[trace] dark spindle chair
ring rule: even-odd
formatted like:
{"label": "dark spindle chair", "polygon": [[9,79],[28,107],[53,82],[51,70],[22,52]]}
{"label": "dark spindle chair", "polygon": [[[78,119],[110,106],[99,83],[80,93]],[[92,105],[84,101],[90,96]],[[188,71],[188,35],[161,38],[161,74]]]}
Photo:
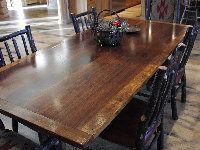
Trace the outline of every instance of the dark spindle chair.
{"label": "dark spindle chair", "polygon": [[[198,27],[197,26],[191,27],[189,27],[184,39],[173,52],[171,56],[171,58],[167,59],[163,65],[161,66],[168,67],[174,66],[175,76],[174,80],[173,81],[173,85],[171,91],[171,98],[170,102],[171,102],[172,113],[172,117],[175,121],[176,120],[178,119],[176,103],[176,97],[179,91],[181,90],[181,102],[184,103],[186,102],[186,78],[185,67],[190,55],[196,38],[198,31]],[[138,92],[137,95],[138,97],[145,96],[143,97],[148,97],[150,92],[152,91],[152,82],[154,81],[154,77],[156,76],[153,76],[147,83],[143,88],[143,89]]]}
{"label": "dark spindle chair", "polygon": [[163,128],[163,113],[164,109],[167,99],[168,93],[170,90],[172,85],[171,85],[174,75],[173,68],[169,69],[163,68],[158,70],[155,75],[155,79],[153,85],[153,89],[150,96],[149,95],[147,103],[134,98],[131,101],[120,113],[102,133],[101,136],[103,138],[116,143],[140,150],[150,149],[157,140],[157,150],[163,150],[163,135],[164,137]]}
{"label": "dark spindle chair", "polygon": [[[30,25],[24,27],[26,28],[23,30],[18,31],[8,35],[1,37],[0,40],[1,47],[0,48],[0,68],[10,63],[13,63],[15,60],[20,59],[22,58],[22,54],[25,56],[35,52],[37,51],[37,49],[35,45],[34,40],[32,36]],[[18,132],[18,122],[13,119],[12,122],[13,131]],[[22,45],[24,46],[22,47],[18,47]],[[16,55],[16,57],[12,56],[15,55]],[[12,46],[12,50],[11,48]]]}
{"label": "dark spindle chair", "polygon": [[176,103],[176,97],[179,90],[181,89],[181,102],[184,103],[186,102],[186,78],[185,67],[190,55],[196,38],[198,31],[198,27],[196,26],[194,27],[190,27],[187,32],[184,41],[183,39],[183,44],[185,44],[185,49],[184,49],[182,57],[175,63],[177,65],[176,70],[176,78],[175,78],[171,93],[171,101],[172,113],[172,117],[175,121],[176,120],[178,119]]}
{"label": "dark spindle chair", "polygon": [[71,17],[74,27],[75,32],[78,33],[85,30],[90,29],[94,26],[94,24],[96,21],[97,17],[96,8],[92,8],[92,10],[89,10],[85,12],[78,14],[71,13]]}
{"label": "dark spindle chair", "polygon": [[184,4],[185,6],[184,11],[182,15],[182,17],[180,23],[183,24],[187,24],[195,26],[197,25],[198,10],[200,7],[200,1],[198,0],[184,0]]}
{"label": "dark spindle chair", "polygon": [[[6,62],[6,57],[8,57],[10,62],[10,63],[14,62],[16,58],[17,59],[21,59],[22,57],[21,53],[22,54],[24,51],[25,55],[29,55],[30,51],[32,52],[30,53],[33,53],[37,51],[32,35],[30,25],[26,26],[24,30],[21,30],[8,35],[4,36],[0,38],[0,43],[3,43],[4,46],[1,45],[0,50],[0,67],[2,67],[9,63],[7,60]],[[22,51],[22,48],[18,46],[17,42],[19,41],[18,38],[19,37],[21,37],[20,41],[22,41],[24,47]],[[12,56],[15,54],[17,55],[15,59],[14,57]],[[10,47],[11,46],[12,46],[14,50],[12,51]],[[27,40],[28,42],[30,44],[27,44]],[[16,39],[17,37],[17,41]],[[30,47],[30,50],[29,49]],[[8,54],[5,54],[6,53]]]}
{"label": "dark spindle chair", "polygon": [[52,148],[59,150],[60,150],[59,148],[60,144],[58,140],[54,138],[49,139],[47,140],[45,145],[39,145],[23,136],[17,133],[7,129],[5,129],[5,127],[1,119],[0,120],[0,149],[3,150],[15,150],[13,149],[20,150],[50,150]]}
{"label": "dark spindle chair", "polygon": [[146,0],[146,19],[148,20],[152,20],[168,22],[174,22],[176,11],[175,12],[176,5],[176,1],[172,0]]}

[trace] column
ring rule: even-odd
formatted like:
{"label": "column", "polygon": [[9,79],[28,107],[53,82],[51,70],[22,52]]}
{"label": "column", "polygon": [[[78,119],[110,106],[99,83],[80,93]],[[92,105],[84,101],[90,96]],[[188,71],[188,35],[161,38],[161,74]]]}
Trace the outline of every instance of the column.
{"label": "column", "polygon": [[6,0],[0,0],[0,18],[5,17],[9,16],[8,15],[8,11],[7,4]]}
{"label": "column", "polygon": [[70,22],[69,11],[68,7],[69,5],[68,0],[57,0],[58,8],[59,23],[62,24],[66,24]]}

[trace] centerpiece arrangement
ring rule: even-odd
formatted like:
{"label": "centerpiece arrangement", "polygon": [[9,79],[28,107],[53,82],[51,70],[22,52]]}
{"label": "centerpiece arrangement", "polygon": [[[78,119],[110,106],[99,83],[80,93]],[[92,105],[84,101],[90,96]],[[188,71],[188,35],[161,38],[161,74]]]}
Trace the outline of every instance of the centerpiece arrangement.
{"label": "centerpiece arrangement", "polygon": [[[97,16],[97,19],[93,31],[94,29],[94,36],[96,41],[102,46],[108,45],[109,46],[116,46],[119,42],[123,35],[123,31],[124,32],[128,31],[128,24],[126,20],[119,17],[116,12],[113,11],[109,9],[104,9],[106,10],[102,10]],[[110,11],[118,17],[112,19],[109,21],[104,21],[104,19],[103,18],[100,22],[99,17],[103,11]]]}

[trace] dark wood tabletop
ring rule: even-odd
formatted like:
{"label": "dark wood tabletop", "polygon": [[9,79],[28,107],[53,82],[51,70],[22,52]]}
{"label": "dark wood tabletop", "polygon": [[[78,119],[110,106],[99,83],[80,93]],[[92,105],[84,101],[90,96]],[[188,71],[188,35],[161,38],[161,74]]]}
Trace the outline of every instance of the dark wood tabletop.
{"label": "dark wood tabletop", "polygon": [[118,46],[114,47],[100,47],[93,39],[91,31],[85,31],[79,34],[73,36],[63,41],[60,45],[46,50],[42,50],[17,62],[0,69],[0,112],[40,131],[46,132],[55,136],[73,145],[83,148],[93,139],[99,135],[113,119],[126,105],[137,91],[152,75],[171,53],[176,46],[182,41],[188,26],[166,23],[141,20],[128,19],[130,24],[137,25],[142,29],[138,34],[124,34],[123,38]]}

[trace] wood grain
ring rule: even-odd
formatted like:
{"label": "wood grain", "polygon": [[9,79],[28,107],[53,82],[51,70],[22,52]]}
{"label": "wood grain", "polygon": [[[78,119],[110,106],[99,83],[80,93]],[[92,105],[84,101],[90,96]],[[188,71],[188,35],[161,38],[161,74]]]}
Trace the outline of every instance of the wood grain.
{"label": "wood grain", "polygon": [[[76,35],[66,40],[58,46],[44,51],[40,51],[25,60],[21,61],[14,65],[0,71],[0,112],[15,118],[19,121],[24,122],[39,130],[47,132],[54,135],[71,144],[82,148],[86,146],[88,142],[98,136],[101,132],[125,106],[140,87],[144,84],[171,53],[177,44],[181,42],[188,27],[188,26],[141,20],[137,20],[129,19],[130,24],[137,25],[141,28],[141,32],[137,34],[124,34],[123,38],[119,45],[115,47],[100,47],[93,39],[91,31],[86,31]],[[54,121],[54,129],[49,122]]]}

